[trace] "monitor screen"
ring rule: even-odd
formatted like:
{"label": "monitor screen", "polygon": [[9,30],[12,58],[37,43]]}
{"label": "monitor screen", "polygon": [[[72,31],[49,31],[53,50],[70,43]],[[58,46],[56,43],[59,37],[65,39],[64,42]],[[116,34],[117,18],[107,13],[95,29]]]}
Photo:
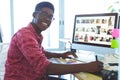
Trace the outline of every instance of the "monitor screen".
{"label": "monitor screen", "polygon": [[101,46],[106,47],[110,47],[111,43],[112,38],[113,39],[112,35],[112,31],[113,29],[118,27],[118,14],[116,13],[102,13],[98,14],[89,14],[75,15],[74,25],[73,34],[72,43],[83,44],[88,45]]}

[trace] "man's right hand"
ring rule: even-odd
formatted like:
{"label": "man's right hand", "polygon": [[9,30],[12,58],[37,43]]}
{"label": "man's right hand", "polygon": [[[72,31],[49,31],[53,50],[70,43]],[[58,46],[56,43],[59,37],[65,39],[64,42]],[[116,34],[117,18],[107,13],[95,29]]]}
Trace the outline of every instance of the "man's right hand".
{"label": "man's right hand", "polygon": [[87,72],[97,72],[103,70],[103,63],[99,61],[95,61],[93,62],[87,63],[86,69],[87,67]]}

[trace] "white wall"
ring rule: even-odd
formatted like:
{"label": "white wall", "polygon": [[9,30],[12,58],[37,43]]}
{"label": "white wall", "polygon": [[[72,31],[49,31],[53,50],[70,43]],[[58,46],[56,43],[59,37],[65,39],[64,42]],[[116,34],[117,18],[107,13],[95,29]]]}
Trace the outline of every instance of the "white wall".
{"label": "white wall", "polygon": [[71,38],[72,37],[72,33],[74,22],[74,16],[77,14],[85,14],[94,13],[98,13],[105,12],[104,7],[104,0],[64,0],[65,2],[65,38]]}

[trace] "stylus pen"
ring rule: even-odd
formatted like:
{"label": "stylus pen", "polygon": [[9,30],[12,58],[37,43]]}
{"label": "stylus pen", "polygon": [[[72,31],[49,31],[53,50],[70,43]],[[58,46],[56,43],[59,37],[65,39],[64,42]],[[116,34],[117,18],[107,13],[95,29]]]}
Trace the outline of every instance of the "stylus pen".
{"label": "stylus pen", "polygon": [[98,56],[96,54],[95,59],[96,57],[96,61],[98,61]]}

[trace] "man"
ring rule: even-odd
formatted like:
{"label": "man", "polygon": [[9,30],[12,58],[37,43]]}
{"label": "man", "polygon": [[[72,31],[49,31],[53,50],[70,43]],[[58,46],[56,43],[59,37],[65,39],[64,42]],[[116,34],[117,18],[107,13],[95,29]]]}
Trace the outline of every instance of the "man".
{"label": "man", "polygon": [[[47,2],[41,2],[36,5],[35,10],[33,14],[33,19],[31,23],[27,26],[21,29],[16,33],[14,35],[12,38],[8,52],[7,61],[6,60],[5,71],[5,75],[4,80],[47,80],[47,75],[56,75],[72,73],[76,73],[81,71],[92,72],[100,71],[102,68],[102,63],[98,61],[93,62],[84,64],[73,64],[69,65],[65,64],[56,64],[49,61],[49,58],[58,58],[60,57],[65,58],[69,56],[67,55],[72,55],[75,57],[76,57],[75,53],[71,52],[66,52],[62,54],[47,52],[49,51],[45,51],[41,44],[43,39],[41,32],[47,29],[50,25],[53,17],[54,11],[54,7],[51,3]],[[57,69],[57,70],[54,69],[58,68]],[[53,80],[52,78],[51,80]]]}

